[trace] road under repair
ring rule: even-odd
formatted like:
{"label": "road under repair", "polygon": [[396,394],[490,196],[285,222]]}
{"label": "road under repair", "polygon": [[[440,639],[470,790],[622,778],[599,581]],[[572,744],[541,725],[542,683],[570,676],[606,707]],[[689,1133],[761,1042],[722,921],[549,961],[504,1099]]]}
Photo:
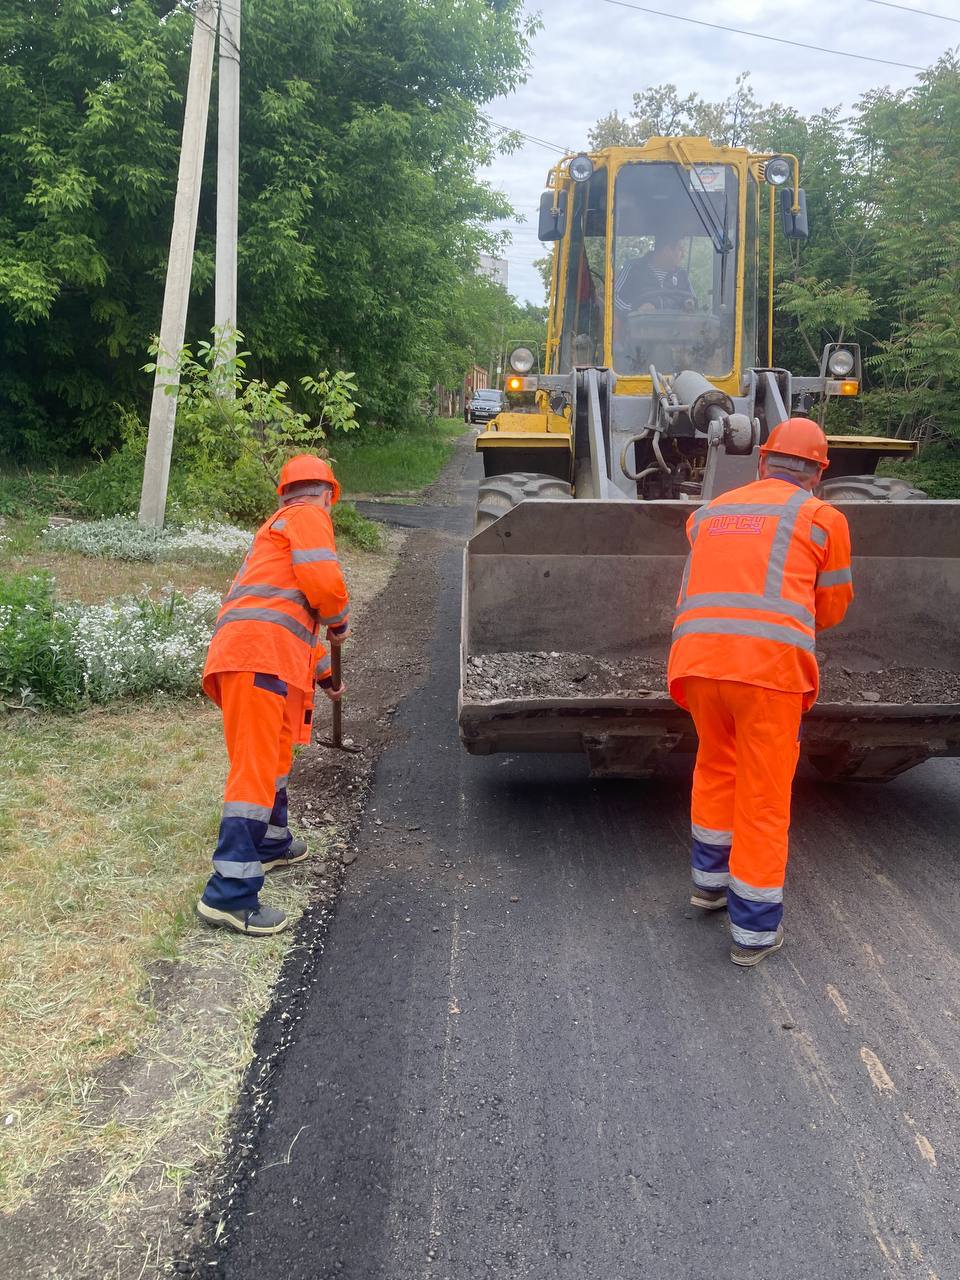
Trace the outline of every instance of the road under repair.
{"label": "road under repair", "polygon": [[[406,507],[395,513],[412,531],[397,591],[422,589],[424,557],[435,559],[438,591],[429,590],[427,677],[402,700],[376,773],[343,894],[291,1038],[278,1008],[261,1040],[289,1040],[270,1075],[254,1149],[225,1218],[225,1242],[197,1272],[241,1280],[471,1280],[482,1277],[587,1280],[848,1280],[852,1277],[955,1277],[960,1274],[957,1135],[960,1086],[960,768],[957,761],[930,762],[881,788],[798,779],[786,902],[786,947],[753,972],[729,964],[727,922],[688,907],[688,770],[649,782],[591,781],[582,757],[469,757],[457,742],[456,710],[460,548],[471,527],[475,464],[461,451],[461,503],[417,520]],[[375,619],[386,637],[403,626],[382,611]],[[407,674],[399,654],[394,683],[403,687]]]}

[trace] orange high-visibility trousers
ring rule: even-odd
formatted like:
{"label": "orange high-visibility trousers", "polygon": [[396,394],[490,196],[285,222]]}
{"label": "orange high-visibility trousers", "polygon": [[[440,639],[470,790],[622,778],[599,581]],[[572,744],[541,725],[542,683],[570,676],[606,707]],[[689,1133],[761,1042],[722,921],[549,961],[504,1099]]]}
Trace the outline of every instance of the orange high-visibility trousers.
{"label": "orange high-visibility trousers", "polygon": [[303,740],[306,694],[271,675],[251,672],[229,672],[217,674],[212,691],[223,712],[224,735],[230,761],[217,846],[213,858],[213,873],[203,893],[204,901],[223,910],[256,910],[264,876],[263,862],[284,855],[292,840],[287,826],[287,786],[295,742]]}
{"label": "orange high-visibility trousers", "polygon": [[782,919],[783,888],[787,861],[792,784],[798,760],[803,693],[784,692],[738,682],[687,676],[684,691],[700,738],[692,791],[692,875],[695,884],[703,888],[726,888],[733,940],[743,946],[769,946]]}

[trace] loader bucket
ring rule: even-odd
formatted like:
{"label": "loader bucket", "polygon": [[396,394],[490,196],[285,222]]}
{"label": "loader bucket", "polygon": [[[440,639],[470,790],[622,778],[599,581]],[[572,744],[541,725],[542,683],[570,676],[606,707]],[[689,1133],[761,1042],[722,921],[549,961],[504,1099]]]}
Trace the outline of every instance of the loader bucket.
{"label": "loader bucket", "polygon": [[[465,551],[461,637],[460,735],[468,752],[586,752],[594,775],[644,777],[656,773],[671,755],[695,751],[693,722],[660,688],[627,695],[579,695],[566,687],[533,697],[489,696],[470,690],[471,659],[494,654],[586,654],[623,664],[635,660],[666,660],[678,586],[687,549],[684,529],[691,502],[525,501],[470,540]],[[823,635],[818,647],[822,670],[838,664],[849,673],[900,670],[922,691],[922,701],[820,700],[805,720],[803,753],[826,777],[884,781],[932,756],[960,755],[960,510],[955,502],[922,502],[837,504],[849,521],[854,552],[853,569],[856,598],[842,626]]]}

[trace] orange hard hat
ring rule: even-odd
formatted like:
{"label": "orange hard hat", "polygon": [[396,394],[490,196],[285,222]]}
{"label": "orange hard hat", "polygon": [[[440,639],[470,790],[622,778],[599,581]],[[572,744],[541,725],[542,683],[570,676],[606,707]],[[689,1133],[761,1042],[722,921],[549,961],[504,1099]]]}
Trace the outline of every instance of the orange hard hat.
{"label": "orange hard hat", "polygon": [[807,418],[792,417],[774,427],[765,443],[760,448],[760,454],[777,454],[800,458],[817,463],[822,468],[828,464],[828,446],[826,436],[818,424]]}
{"label": "orange hard hat", "polygon": [[340,486],[329,463],[315,455],[301,454],[290,459],[282,466],[277,491],[278,495],[283,495],[283,491],[290,486],[303,483],[326,483],[332,487],[334,504],[340,500]]}

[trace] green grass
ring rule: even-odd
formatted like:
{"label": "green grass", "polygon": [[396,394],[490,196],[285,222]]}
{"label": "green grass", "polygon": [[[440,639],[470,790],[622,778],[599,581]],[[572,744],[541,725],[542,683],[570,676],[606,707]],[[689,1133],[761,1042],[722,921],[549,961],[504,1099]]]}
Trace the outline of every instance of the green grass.
{"label": "green grass", "polygon": [[82,511],[78,495],[78,478],[85,468],[81,463],[69,471],[49,470],[35,470],[3,464],[0,468],[0,519],[13,519],[37,521],[50,514],[81,515]]}
{"label": "green grass", "polygon": [[[124,515],[137,509],[141,477],[126,463],[119,481],[115,454],[104,463],[80,463],[71,471],[34,471],[8,466],[0,467],[0,521],[6,520],[6,534],[17,536],[26,551],[49,515],[84,517]],[[326,441],[345,498],[358,494],[415,494],[433,484],[466,428],[461,419],[436,419],[405,430],[369,428]],[[375,526],[344,505],[333,518],[339,538],[359,550],[375,550],[381,539]],[[243,498],[242,511],[213,511],[224,505],[223,495],[209,494],[206,509],[196,515],[210,517],[212,512],[237,524],[255,526],[260,505],[260,494],[251,503],[250,494]],[[182,521],[192,517],[193,512],[185,507],[174,513]]]}
{"label": "green grass", "polygon": [[346,437],[329,441],[329,449],[338,478],[346,494],[408,494],[425,488],[435,481],[458,439],[467,429],[462,419],[440,419],[406,431],[392,431],[382,428],[358,432],[355,438]]}

